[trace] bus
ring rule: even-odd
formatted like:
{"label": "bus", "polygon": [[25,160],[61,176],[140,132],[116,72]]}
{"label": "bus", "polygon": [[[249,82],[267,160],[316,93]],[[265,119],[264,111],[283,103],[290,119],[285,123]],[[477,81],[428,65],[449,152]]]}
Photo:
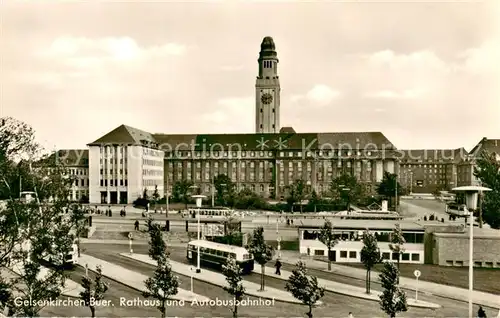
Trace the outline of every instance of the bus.
{"label": "bus", "polygon": [[196,218],[198,213],[200,214],[200,218],[208,219],[226,219],[231,217],[235,215],[235,211],[227,208],[208,208],[204,207],[202,208],[192,208],[187,211],[184,211],[183,214],[184,217],[188,217],[191,216],[192,218]]}
{"label": "bus", "polygon": [[254,268],[254,260],[252,255],[246,248],[213,242],[205,240],[193,240],[188,243],[187,248],[187,258],[190,263],[195,264],[197,263],[197,256],[198,246],[200,249],[200,263],[219,269],[224,265],[228,257],[235,258],[237,263],[242,270],[243,274],[248,274],[252,272]]}
{"label": "bus", "polygon": [[465,217],[469,215],[469,211],[467,209],[465,204],[461,204],[454,202],[450,202],[445,205],[445,211],[446,213],[454,216]]}

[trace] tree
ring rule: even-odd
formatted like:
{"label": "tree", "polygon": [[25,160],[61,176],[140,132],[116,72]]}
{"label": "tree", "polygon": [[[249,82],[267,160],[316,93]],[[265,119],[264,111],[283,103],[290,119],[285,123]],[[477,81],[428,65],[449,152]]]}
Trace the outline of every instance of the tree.
{"label": "tree", "polygon": [[172,270],[167,258],[159,258],[159,260],[153,276],[148,278],[145,282],[146,291],[143,292],[143,296],[147,298],[151,297],[157,300],[159,304],[157,308],[160,312],[162,318],[166,318],[166,303],[169,298],[174,295],[178,294],[179,281],[177,276],[175,276]]}
{"label": "tree", "polygon": [[[0,271],[9,270],[15,267],[19,275],[11,277],[3,277],[0,281],[0,292],[2,305],[9,307],[9,315],[28,316],[36,316],[48,301],[60,296],[66,277],[62,268],[58,266],[46,271],[42,264],[47,259],[52,259],[58,264],[63,264],[66,255],[72,250],[73,240],[71,219],[62,213],[72,206],[68,200],[69,189],[73,181],[63,164],[49,164],[48,157],[43,155],[43,150],[36,142],[33,130],[27,125],[12,118],[1,118],[0,123],[0,199],[4,200],[0,206]],[[19,200],[20,189],[34,192],[34,200],[29,202]],[[15,295],[19,301],[13,302],[11,295]],[[50,198],[54,199],[50,205],[45,202]]]}
{"label": "tree", "polygon": [[234,190],[235,186],[231,179],[227,175],[223,174],[218,174],[213,180],[213,184],[215,188],[216,193],[215,194],[215,198],[216,204],[224,206],[229,205],[234,202]]}
{"label": "tree", "polygon": [[305,196],[306,185],[303,180],[299,179],[296,179],[292,184],[288,186],[288,192],[287,203],[291,206],[291,210],[293,213],[293,208],[294,204],[298,202],[300,206],[300,210],[302,213],[302,201],[304,200]]}
{"label": "tree", "polygon": [[233,317],[236,318],[238,311],[238,302],[240,302],[244,294],[245,289],[242,283],[243,280],[242,275],[242,270],[234,258],[228,258],[223,266],[223,274],[225,275],[228,285],[222,288],[234,297],[235,302],[233,311]]}
{"label": "tree", "polygon": [[392,262],[385,262],[384,267],[380,275],[379,275],[383,289],[379,302],[382,310],[392,318],[394,318],[398,312],[404,312],[408,311],[406,294],[400,288],[398,285],[399,277],[399,272]]}
{"label": "tree", "polygon": [[334,178],[330,184],[330,193],[333,198],[342,202],[347,206],[347,209],[349,209],[351,203],[357,203],[363,196],[363,189],[356,178],[350,174],[343,174],[338,177]]}
{"label": "tree", "polygon": [[87,224],[87,218],[84,211],[82,207],[77,205],[74,205],[71,212],[70,219],[74,229],[75,229],[76,242],[78,251],[78,257],[80,257],[81,256],[80,237],[85,234],[85,233],[88,229]]}
{"label": "tree", "polygon": [[263,232],[264,231],[263,227],[257,227],[253,232],[252,237],[250,241],[249,248],[249,252],[253,255],[254,259],[257,263],[261,265],[261,286],[260,290],[264,292],[265,286],[265,267],[266,263],[272,259],[273,250],[271,246],[266,243],[264,239]]}
{"label": "tree", "polygon": [[147,223],[148,228],[150,237],[149,244],[149,249],[148,253],[150,257],[154,260],[158,262],[162,259],[167,258],[169,254],[168,255],[166,244],[164,240],[160,225],[153,223],[153,218],[148,218]]}
{"label": "tree", "polygon": [[[381,182],[376,189],[378,194],[387,198],[392,201],[392,199],[396,197],[396,193],[399,198],[402,193],[403,189],[401,185],[397,181],[397,174],[390,173],[385,171]],[[394,199],[392,206],[396,206],[396,202]]]}
{"label": "tree", "polygon": [[83,287],[83,291],[80,292],[80,299],[84,301],[85,305],[90,309],[91,313],[91,317],[95,317],[95,303],[104,299],[104,295],[108,289],[108,283],[104,282],[102,272],[102,268],[98,265],[96,268],[96,274],[93,282],[88,276],[83,277],[81,285]]}
{"label": "tree", "polygon": [[479,222],[482,223],[483,219],[485,223],[489,224],[492,229],[500,229],[500,161],[497,161],[496,154],[483,151],[476,162],[477,166],[474,170],[474,176],[478,178],[481,181],[482,185],[491,189],[492,190],[484,193],[484,198],[482,201],[482,207],[479,214]]}
{"label": "tree", "polygon": [[306,313],[307,317],[312,318],[313,317],[312,310],[313,306],[323,297],[325,292],[325,288],[320,287],[317,280],[317,277],[307,275],[307,271],[305,263],[299,261],[296,265],[296,269],[293,270],[286,284],[285,289],[291,293],[295,298],[301,301],[304,305],[308,306],[308,312]]}
{"label": "tree", "polygon": [[336,245],[338,241],[335,236],[333,228],[333,226],[330,220],[326,220],[324,224],[319,233],[318,239],[324,244],[325,244],[328,250],[328,271],[331,271],[331,260],[330,256],[332,248]]}
{"label": "tree", "polygon": [[389,247],[392,252],[396,254],[397,258],[397,265],[399,271],[400,265],[400,256],[405,250],[404,246],[403,246],[406,242],[402,232],[400,224],[396,224],[391,235]]}
{"label": "tree", "polygon": [[172,196],[173,200],[177,202],[181,202],[185,204],[185,209],[187,209],[187,205],[189,202],[190,194],[193,184],[194,183],[190,180],[180,180],[175,183],[172,190]]}
{"label": "tree", "polygon": [[158,190],[158,186],[156,184],[154,190],[154,191],[152,195],[153,203],[154,201],[154,207],[156,210],[156,205],[160,197]]}
{"label": "tree", "polygon": [[363,247],[361,250],[361,260],[366,270],[366,293],[370,295],[371,279],[371,271],[375,265],[382,261],[380,250],[378,247],[377,241],[375,235],[371,233],[367,230],[365,230],[363,236]]}

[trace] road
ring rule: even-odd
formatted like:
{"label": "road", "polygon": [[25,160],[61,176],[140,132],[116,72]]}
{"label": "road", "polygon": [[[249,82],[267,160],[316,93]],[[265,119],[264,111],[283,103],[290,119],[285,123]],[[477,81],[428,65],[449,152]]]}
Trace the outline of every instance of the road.
{"label": "road", "polygon": [[[316,316],[327,316],[331,317],[334,312],[336,317],[347,316],[348,312],[353,312],[355,317],[365,317],[384,316],[378,305],[372,301],[364,300],[328,292],[323,299],[324,304],[313,311]],[[85,244],[86,253],[117,264],[146,275],[152,275],[154,267],[119,256],[118,253],[127,251],[127,246],[122,246],[99,244]],[[436,311],[412,308],[403,316],[407,317],[454,317],[467,315],[467,303],[426,295],[419,295],[419,299],[439,303],[444,307]],[[242,316],[296,317],[307,309],[303,306],[276,302],[272,308],[264,307],[251,307],[241,308],[240,312]],[[183,308],[174,307],[169,309],[168,315],[185,316],[207,315],[214,316],[230,316],[229,308],[201,308],[188,306]],[[107,315],[107,311],[113,312],[109,316],[152,316],[157,315],[156,310],[151,308],[144,309],[139,313],[137,308],[126,308],[118,306],[111,308],[98,308],[98,315]],[[213,298],[228,299],[227,293],[220,287],[203,282],[194,280],[194,292]],[[140,296],[139,292],[118,283],[111,282],[108,298],[118,305],[119,296],[129,299]],[[311,269],[310,273],[319,277],[358,286],[364,286],[364,281]],[[79,316],[80,311],[72,311],[68,308],[47,308],[43,314],[62,316],[70,314]],[[171,253],[171,259],[185,263],[185,251],[181,248],[172,248]],[[277,279],[266,277],[266,286],[275,288],[284,289],[285,281]],[[181,287],[190,290],[190,278],[180,275]],[[84,270],[78,269],[71,274],[74,280],[79,281]],[[245,276],[246,280],[259,283],[260,277],[256,274]],[[134,250],[138,253],[147,253],[147,246],[137,246]],[[372,283],[372,289],[380,289],[380,284]],[[285,264],[283,269],[292,270],[293,266]],[[493,316],[496,312],[486,310],[489,316]],[[82,311],[82,315],[89,315],[85,308]],[[415,292],[407,291],[411,296]]]}
{"label": "road", "polygon": [[400,212],[403,216],[415,219],[423,220],[424,216],[428,218],[433,215],[439,219],[440,221],[442,217],[445,221],[445,223],[456,224],[456,223],[460,224],[464,223],[463,219],[459,218],[455,221],[449,221],[449,215],[445,211],[445,203],[435,200],[426,200],[420,199],[409,200],[405,199],[400,201]]}
{"label": "road", "polygon": [[[272,224],[262,224],[253,222],[249,219],[242,221],[242,232],[251,232],[256,228],[260,226],[264,227],[264,236],[266,240],[276,240],[280,236],[283,241],[290,241],[298,239],[298,232],[296,227],[287,227],[285,222],[278,224],[279,234],[276,233],[276,223]],[[128,219],[116,218],[112,218],[105,218],[93,219],[93,225],[96,225],[97,231],[112,232],[124,232],[133,231],[135,219]],[[185,220],[170,220],[170,232],[186,232],[185,224]],[[189,223],[188,228],[190,232],[197,232],[197,222],[193,223]],[[145,228],[145,221],[139,219],[140,226],[141,230]],[[163,226],[165,225],[165,221],[160,218],[158,222]]]}

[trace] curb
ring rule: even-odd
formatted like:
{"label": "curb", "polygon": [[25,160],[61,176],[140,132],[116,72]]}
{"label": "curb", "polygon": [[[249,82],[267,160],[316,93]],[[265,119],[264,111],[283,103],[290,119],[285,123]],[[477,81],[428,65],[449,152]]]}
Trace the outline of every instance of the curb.
{"label": "curb", "polygon": [[[108,276],[103,273],[102,272],[102,276],[105,277],[110,280],[122,285],[130,288],[140,293],[141,297],[143,293],[143,292],[144,291],[134,286],[132,286],[128,284],[111,277]],[[96,274],[96,272],[94,269],[88,268],[89,271],[91,271]],[[84,269],[86,268],[79,264],[76,266],[80,266]],[[177,300],[179,299],[169,298],[171,300]],[[186,301],[188,300],[183,300]]]}
{"label": "curb", "polygon": [[[258,297],[265,299],[277,301],[285,303],[289,303],[297,305],[297,304],[301,304],[301,302],[297,300],[298,301],[279,300],[276,298],[271,297],[267,296],[254,295],[250,294],[245,291],[244,295],[245,294],[249,296]],[[224,286],[221,286],[216,283],[199,279],[200,278],[193,277],[193,280],[197,280],[197,281],[209,284],[217,287],[221,288]],[[151,265],[147,263],[127,256],[120,253],[119,255],[123,257],[125,257],[134,261],[149,265]],[[178,274],[184,276],[188,277],[187,276],[176,271],[172,269],[172,270]]]}
{"label": "curb", "polygon": [[[378,302],[378,299],[374,299],[370,297],[363,297],[362,295],[358,294],[352,294],[348,292],[336,291],[328,289],[324,286],[325,290],[332,293],[337,294],[343,295],[359,299]],[[443,307],[441,305],[428,302],[425,302],[436,306],[430,306],[424,305],[424,303],[412,302],[411,305],[408,301],[408,306],[410,307],[427,309],[434,310],[438,309]],[[266,274],[264,275],[275,279],[287,281],[285,280],[288,280],[282,277],[277,277],[270,274]],[[377,297],[372,293],[368,294],[375,296],[373,297]],[[327,279],[322,279],[325,280]]]}
{"label": "curb", "polygon": [[[428,296],[435,296],[455,301],[459,301],[465,303],[469,301],[462,298],[457,296],[444,295],[439,293],[439,290],[433,291],[431,292],[423,290],[419,287],[419,292],[426,294]],[[500,309],[500,305],[495,305],[483,302],[473,302],[474,305],[481,305],[493,309]],[[342,273],[335,272],[334,275],[342,276],[347,278],[351,278],[363,281],[364,279],[358,277],[354,275],[350,275]],[[402,284],[401,288],[413,291],[417,289],[412,286],[403,286]],[[325,273],[333,273],[325,270],[314,268],[310,268],[312,269],[324,272]],[[282,261],[289,265],[296,265],[288,261]],[[375,280],[371,280],[371,282],[380,283]],[[421,306],[416,308],[422,308]],[[430,282],[436,284],[438,283]],[[407,278],[409,277],[404,277]]]}

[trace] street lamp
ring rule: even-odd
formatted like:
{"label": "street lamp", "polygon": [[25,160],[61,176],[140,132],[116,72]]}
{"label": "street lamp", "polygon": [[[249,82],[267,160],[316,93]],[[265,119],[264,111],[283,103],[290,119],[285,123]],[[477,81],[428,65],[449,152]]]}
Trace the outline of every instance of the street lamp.
{"label": "street lamp", "polygon": [[[202,204],[202,200],[207,197],[203,195],[193,195],[192,197],[196,200],[197,212],[197,239],[200,240],[200,209]],[[201,272],[200,263],[200,244],[197,244],[197,264],[196,273],[200,273]]]}
{"label": "street lamp", "polygon": [[469,221],[469,280],[469,297],[468,301],[469,307],[469,317],[472,318],[474,317],[473,310],[473,303],[472,299],[473,291],[473,211],[477,206],[478,192],[480,196],[483,191],[491,191],[491,189],[485,187],[477,186],[463,186],[461,187],[457,187],[452,189],[452,191],[459,192],[464,192],[466,195],[465,199],[466,201],[466,214],[470,208]]}

